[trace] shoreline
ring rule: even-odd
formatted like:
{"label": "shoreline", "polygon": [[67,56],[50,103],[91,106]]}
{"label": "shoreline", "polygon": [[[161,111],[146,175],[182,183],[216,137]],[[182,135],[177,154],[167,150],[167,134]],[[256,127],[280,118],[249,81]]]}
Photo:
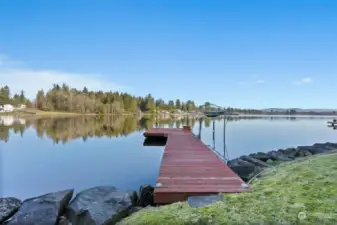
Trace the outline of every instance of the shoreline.
{"label": "shoreline", "polygon": [[310,157],[310,156],[337,152],[337,143],[328,142],[324,143],[316,143],[312,145],[306,146],[301,146],[286,148],[287,149],[272,150],[268,152],[260,152],[252,153],[248,155],[243,155],[237,158],[228,161],[226,164],[246,182],[250,181],[256,177],[258,177],[258,174],[262,173],[264,169],[277,165],[284,162],[290,162],[302,158]]}
{"label": "shoreline", "polygon": [[241,114],[237,116],[232,116],[235,117],[241,117],[239,116],[246,117],[284,117],[288,118],[295,117],[305,117],[303,118],[310,117],[322,117],[320,118],[329,117],[336,117],[337,119],[337,115],[310,115],[304,114],[288,115],[272,114],[271,115],[265,114]]}
{"label": "shoreline", "polygon": [[[194,114],[186,112],[187,113],[150,113],[146,112],[138,114],[136,113],[127,113],[127,112],[119,114],[108,114],[86,113],[67,112],[49,111],[44,111],[32,109],[27,109],[25,110],[16,110],[13,112],[0,112],[0,116],[10,116],[33,117],[54,117],[77,116],[118,116],[116,115],[123,116],[150,116],[173,117],[190,117],[199,118],[206,117],[202,114]],[[258,117],[265,118],[263,117],[286,118],[337,118],[337,115],[320,115],[312,114],[314,115],[303,114],[289,115],[283,114],[285,115],[275,114],[240,114],[238,115],[225,115],[225,117],[235,118],[250,117]],[[222,115],[217,118],[224,117]]]}
{"label": "shoreline", "polygon": [[159,224],[336,224],[337,220],[336,213],[337,194],[334,189],[337,185],[337,173],[336,169],[337,151],[333,150],[326,154],[319,154],[308,157],[299,158],[289,162],[281,163],[267,169],[249,185],[251,191],[244,193],[233,193],[231,194],[221,193],[217,195],[191,197],[186,201],[158,207],[148,207],[122,220],[118,225],[131,225],[136,224],[140,225]]}
{"label": "shoreline", "polygon": [[[73,198],[74,189],[50,193],[33,198],[30,198],[23,201],[12,197],[8,197],[0,198],[0,207],[7,209],[5,215],[0,215],[0,223],[8,220],[8,225],[15,224],[20,224],[25,225],[25,216],[39,204],[40,214],[30,214],[28,221],[41,221],[52,220],[54,224],[59,220],[58,224],[68,224],[69,221],[76,221],[82,218],[81,210],[84,209],[94,210],[90,213],[96,213],[92,202],[96,199],[102,199],[94,204],[99,204],[101,209],[107,212],[106,216],[103,220],[108,221],[112,218],[116,218],[116,222],[120,221],[136,212],[141,211],[149,206],[153,206],[153,194],[154,188],[150,185],[142,185],[138,193],[135,191],[117,189],[113,186],[100,186],[83,190],[77,193],[76,197]],[[269,168],[281,165],[285,162],[299,162],[303,159],[307,159],[322,155],[337,153],[337,143],[325,142],[327,143],[318,143],[308,146],[302,146],[292,147],[275,151],[270,151],[266,153],[260,152],[252,153],[248,155],[244,155],[227,162],[228,166],[244,180],[249,185],[258,178],[264,175],[264,172]],[[105,204],[106,199],[107,200],[114,202],[123,196],[123,208],[119,203],[113,207],[121,207],[119,211],[111,210],[111,206]],[[53,218],[44,218],[42,215],[45,210],[50,210],[50,204],[56,205]],[[45,199],[49,199],[47,205]],[[205,201],[207,200],[201,199],[197,201]],[[80,208],[76,208],[79,204]],[[244,197],[244,194],[239,195]],[[174,203],[167,206],[176,204]]]}

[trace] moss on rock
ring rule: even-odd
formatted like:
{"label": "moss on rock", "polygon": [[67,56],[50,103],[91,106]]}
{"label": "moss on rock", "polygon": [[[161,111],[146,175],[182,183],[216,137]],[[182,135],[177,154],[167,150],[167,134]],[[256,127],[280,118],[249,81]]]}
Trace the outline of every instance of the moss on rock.
{"label": "moss on rock", "polygon": [[187,203],[183,202],[160,207],[148,207],[136,213],[120,222],[119,225],[146,225],[169,224],[179,225],[202,224],[269,224],[337,224],[337,153],[331,154],[319,155],[290,162],[284,163],[268,169],[264,172],[262,177],[258,178],[253,182],[251,192],[238,194],[224,194],[224,200],[202,208],[190,208]]}

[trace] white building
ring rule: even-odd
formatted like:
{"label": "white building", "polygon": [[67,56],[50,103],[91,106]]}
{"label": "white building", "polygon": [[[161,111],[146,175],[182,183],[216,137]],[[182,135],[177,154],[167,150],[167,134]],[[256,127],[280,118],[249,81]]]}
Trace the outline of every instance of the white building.
{"label": "white building", "polygon": [[14,124],[15,120],[13,116],[1,116],[0,119],[0,125],[8,126],[12,126]]}
{"label": "white building", "polygon": [[14,111],[14,107],[13,106],[9,104],[5,104],[2,109],[4,113],[5,112],[13,112]]}

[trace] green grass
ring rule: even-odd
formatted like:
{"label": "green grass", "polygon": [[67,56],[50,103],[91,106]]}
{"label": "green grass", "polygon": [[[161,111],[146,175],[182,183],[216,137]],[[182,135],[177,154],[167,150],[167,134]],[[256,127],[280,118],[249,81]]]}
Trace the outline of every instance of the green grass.
{"label": "green grass", "polygon": [[261,177],[253,181],[250,193],[232,194],[226,194],[223,201],[198,209],[191,208],[185,203],[177,203],[160,207],[149,207],[138,212],[120,222],[119,225],[143,225],[172,224],[176,225],[205,224],[227,224],[231,225],[258,224],[263,224],[267,225],[276,224],[317,224],[321,225],[328,224],[330,225],[337,224],[337,153],[322,155],[312,157],[278,165],[265,171]]}
{"label": "green grass", "polygon": [[96,115],[94,114],[84,114],[68,112],[47,111],[43,111],[35,109],[24,109],[20,110],[16,110],[12,112],[8,113],[1,113],[0,115],[9,115],[27,117],[43,116],[52,117],[58,117],[69,116],[88,115]]}

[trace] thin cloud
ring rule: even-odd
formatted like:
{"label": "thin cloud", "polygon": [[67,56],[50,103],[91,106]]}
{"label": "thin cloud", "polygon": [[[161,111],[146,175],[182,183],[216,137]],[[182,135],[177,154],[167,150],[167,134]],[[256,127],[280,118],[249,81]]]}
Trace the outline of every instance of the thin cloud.
{"label": "thin cloud", "polygon": [[257,79],[257,76],[255,75],[250,76],[253,78],[252,80],[248,81],[244,81],[238,82],[239,85],[243,85],[258,84],[262,84],[266,82],[265,80],[261,79]]}
{"label": "thin cloud", "polygon": [[303,83],[311,83],[313,80],[310,78],[304,78],[300,81]]}
{"label": "thin cloud", "polygon": [[311,83],[313,82],[313,79],[308,77],[304,78],[303,78],[297,81],[293,82],[294,85],[299,85]]}
{"label": "thin cloud", "polygon": [[60,84],[65,83],[72,87],[72,88],[83,89],[84,86],[90,90],[115,91],[125,91],[130,89],[129,87],[117,84],[99,75],[91,74],[87,74],[64,72],[52,70],[46,70],[26,68],[16,68],[12,66],[2,59],[0,67],[0,85],[8,85],[11,89],[12,94],[14,93],[18,93],[22,90],[24,90],[27,97],[31,99],[35,98],[35,96],[38,90],[42,89],[45,91],[49,90],[53,84]]}
{"label": "thin cloud", "polygon": [[242,81],[237,83],[240,85],[247,85],[249,83],[245,82]]}

